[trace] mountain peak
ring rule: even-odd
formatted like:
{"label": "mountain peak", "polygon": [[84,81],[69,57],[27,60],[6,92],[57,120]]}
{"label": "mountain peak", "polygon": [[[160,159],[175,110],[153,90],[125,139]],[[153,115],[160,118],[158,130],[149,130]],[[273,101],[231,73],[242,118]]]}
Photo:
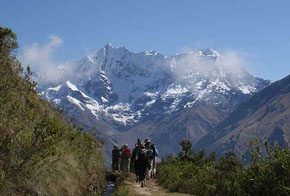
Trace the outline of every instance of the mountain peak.
{"label": "mountain peak", "polygon": [[101,47],[101,51],[103,49],[108,49],[106,50],[111,49],[117,49],[128,50],[123,46],[114,46],[112,43],[108,42],[102,49]]}
{"label": "mountain peak", "polygon": [[87,56],[87,57],[90,61],[95,63],[95,58],[99,56],[100,57],[104,57],[108,55],[114,56],[118,55],[117,56],[122,54],[126,52],[128,52],[128,51],[124,46],[118,47],[113,46],[109,41],[106,45],[105,45],[100,49],[99,50],[88,55]]}
{"label": "mountain peak", "polygon": [[206,48],[205,50],[201,50],[202,54],[202,55],[212,57],[218,58],[217,57],[221,56],[218,52],[210,48]]}
{"label": "mountain peak", "polygon": [[113,48],[113,47],[112,43],[108,42],[104,47],[105,48]]}

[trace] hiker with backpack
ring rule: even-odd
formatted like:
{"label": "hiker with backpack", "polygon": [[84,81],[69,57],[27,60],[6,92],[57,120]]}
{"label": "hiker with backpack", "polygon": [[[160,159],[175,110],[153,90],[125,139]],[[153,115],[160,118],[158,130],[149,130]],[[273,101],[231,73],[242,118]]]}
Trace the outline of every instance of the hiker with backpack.
{"label": "hiker with backpack", "polygon": [[151,169],[152,173],[151,176],[154,178],[156,178],[156,168],[157,158],[159,154],[158,155],[158,150],[154,143],[151,144],[153,149],[154,155],[154,157],[152,167],[152,171]]}
{"label": "hiker with backpack", "polygon": [[138,139],[136,145],[135,143],[135,147],[132,153],[132,160],[133,164],[136,177],[136,182],[140,181],[139,180],[139,177],[137,176],[139,176],[137,163],[138,155],[141,145],[142,144],[140,139]]}
{"label": "hiker with backpack", "polygon": [[146,175],[146,179],[150,180],[148,179],[152,178],[152,174],[153,162],[154,157],[155,159],[154,154],[154,149],[152,147],[150,139],[146,138],[144,142],[145,144],[145,150],[149,161],[150,167],[150,169],[148,169]]}
{"label": "hiker with backpack", "polygon": [[122,169],[123,173],[129,173],[130,171],[130,165],[131,151],[129,147],[128,148],[128,144],[125,144],[123,147],[122,152],[122,156],[121,154],[122,160]]}
{"label": "hiker with backpack", "polygon": [[138,172],[138,176],[142,187],[146,186],[146,172],[151,169],[151,167],[148,156],[147,155],[144,144],[141,144],[137,155],[136,165],[135,163]]}
{"label": "hiker with backpack", "polygon": [[116,170],[120,172],[120,159],[121,155],[120,150],[119,150],[117,145],[114,145],[114,147],[112,151],[112,168],[113,172]]}

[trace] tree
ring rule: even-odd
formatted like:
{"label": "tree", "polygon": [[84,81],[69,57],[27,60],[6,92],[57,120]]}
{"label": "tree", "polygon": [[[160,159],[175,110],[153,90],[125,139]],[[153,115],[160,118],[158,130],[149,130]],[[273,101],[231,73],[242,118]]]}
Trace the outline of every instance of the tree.
{"label": "tree", "polygon": [[15,33],[10,29],[8,28],[0,27],[0,54],[2,55],[6,55],[11,54],[11,52],[17,48],[18,48],[17,37]]}
{"label": "tree", "polygon": [[179,156],[182,158],[188,159],[190,154],[192,153],[192,148],[191,150],[192,146],[192,142],[189,140],[184,139],[179,143],[182,149],[182,150]]}

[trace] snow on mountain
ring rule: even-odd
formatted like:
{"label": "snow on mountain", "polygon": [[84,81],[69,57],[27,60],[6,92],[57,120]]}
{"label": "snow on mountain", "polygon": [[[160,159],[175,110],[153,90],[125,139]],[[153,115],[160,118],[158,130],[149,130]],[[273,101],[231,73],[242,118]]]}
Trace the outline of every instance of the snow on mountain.
{"label": "snow on mountain", "polygon": [[199,50],[193,52],[177,54],[169,56],[163,55],[155,51],[147,51],[134,53],[123,47],[115,47],[110,44],[106,44],[102,49],[75,62],[66,63],[59,66],[59,72],[65,74],[52,84],[46,84],[39,87],[42,96],[56,105],[64,107],[71,114],[76,116],[85,113],[93,116],[97,120],[101,120],[113,126],[118,130],[133,126],[149,116],[156,117],[163,115],[169,115],[185,108],[192,108],[202,101],[214,106],[219,106],[229,110],[234,110],[235,106],[252,94],[266,86],[268,82],[252,76],[241,67],[236,67],[232,69],[223,56],[216,51],[211,49]]}

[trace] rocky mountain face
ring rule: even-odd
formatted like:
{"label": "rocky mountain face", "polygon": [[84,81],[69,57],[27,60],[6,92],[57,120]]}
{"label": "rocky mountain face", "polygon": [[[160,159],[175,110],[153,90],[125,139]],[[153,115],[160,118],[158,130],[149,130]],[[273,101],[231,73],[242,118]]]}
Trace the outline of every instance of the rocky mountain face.
{"label": "rocky mountain face", "polygon": [[238,106],[236,110],[232,113],[209,134],[200,140],[196,146],[196,148],[204,148],[210,151],[215,151],[219,154],[224,154],[225,152],[232,151],[240,155],[248,154],[249,142],[253,141],[257,138],[271,144],[278,144],[283,147],[284,147],[290,144],[290,105],[289,107],[290,99],[290,75],[283,79],[272,84],[254,95],[248,100]]}
{"label": "rocky mountain face", "polygon": [[179,151],[178,142],[183,138],[191,139],[194,144],[207,134],[241,103],[246,100],[252,95],[267,86],[270,82],[252,76],[239,65],[235,65],[235,61],[229,60],[212,49],[203,50],[166,56],[154,51],[147,51],[135,53],[130,51],[123,47],[114,47],[110,44],[106,44],[102,49],[75,62],[59,65],[59,77],[55,82],[47,84],[41,83],[41,75],[38,79],[41,84],[38,88],[41,95],[55,105],[62,107],[82,125],[88,129],[96,128],[100,134],[104,136],[108,142],[107,153],[110,151],[109,147],[111,143],[128,143],[132,146],[137,138],[150,137],[160,149],[162,155]]}

